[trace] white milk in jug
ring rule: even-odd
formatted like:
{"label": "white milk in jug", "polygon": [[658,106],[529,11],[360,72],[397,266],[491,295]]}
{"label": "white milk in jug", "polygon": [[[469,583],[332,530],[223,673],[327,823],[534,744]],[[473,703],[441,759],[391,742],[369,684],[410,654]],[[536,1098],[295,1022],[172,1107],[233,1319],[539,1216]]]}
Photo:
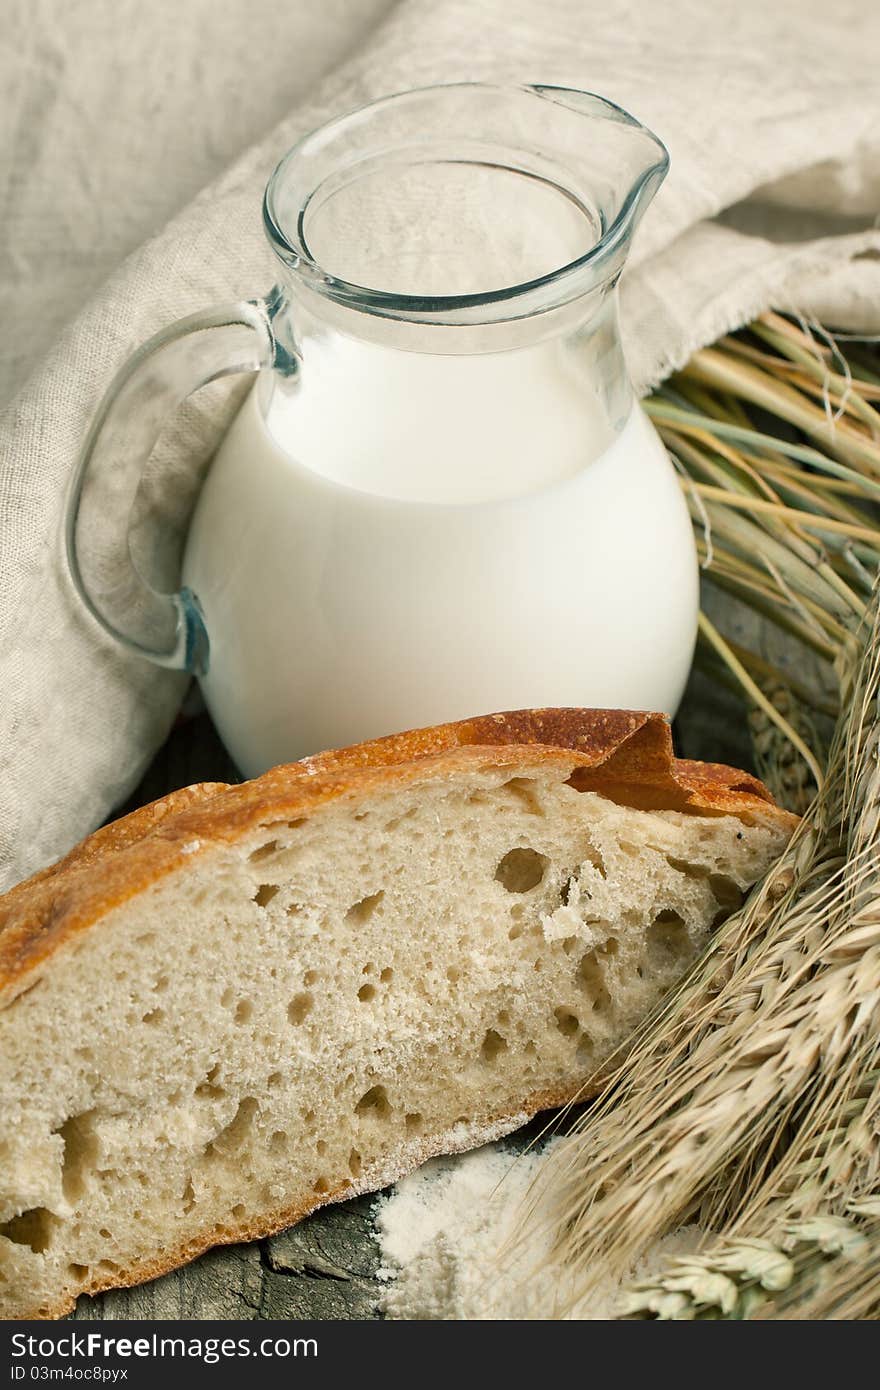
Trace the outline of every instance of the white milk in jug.
{"label": "white milk in jug", "polygon": [[183,578],[203,602],[213,664],[201,684],[224,741],[246,776],[316,751],[408,728],[512,708],[563,705],[676,710],[692,656],[698,600],[697,569],[688,513],[673,469],[653,428],[636,405],[623,420],[611,421],[564,343],[556,339],[511,352],[445,356],[395,350],[336,334],[310,340],[298,381],[290,391],[262,382],[252,391],[212,465],[191,527]]}

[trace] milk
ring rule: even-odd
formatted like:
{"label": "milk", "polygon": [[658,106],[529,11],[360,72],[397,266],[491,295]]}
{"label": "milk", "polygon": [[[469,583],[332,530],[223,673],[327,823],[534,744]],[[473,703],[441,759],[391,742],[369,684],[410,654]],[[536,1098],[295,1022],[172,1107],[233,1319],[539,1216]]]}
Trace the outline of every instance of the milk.
{"label": "milk", "polygon": [[249,396],[211,467],[190,532],[183,577],[203,602],[212,663],[201,684],[224,743],[246,776],[326,747],[339,746],[397,730],[521,706],[576,705],[676,710],[692,656],[698,597],[695,555],[687,510],[666,452],[638,406],[614,423],[558,339],[514,352],[446,357],[398,351],[330,335],[310,343],[300,379],[290,391],[263,382]]}
{"label": "milk", "polygon": [[443,355],[395,350],[337,334],[310,340],[300,381],[291,393],[275,389],[268,411],[268,429],[281,447],[305,467],[338,484],[380,496],[418,503],[470,504],[523,495],[575,474],[613,435],[601,411],[584,364],[566,341],[555,340],[515,351],[461,355]]}

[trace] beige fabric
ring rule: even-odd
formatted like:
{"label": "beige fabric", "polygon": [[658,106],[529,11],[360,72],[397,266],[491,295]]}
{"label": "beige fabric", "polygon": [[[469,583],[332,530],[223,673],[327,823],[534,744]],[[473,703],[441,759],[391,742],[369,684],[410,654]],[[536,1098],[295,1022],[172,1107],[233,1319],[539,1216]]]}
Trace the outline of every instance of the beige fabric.
{"label": "beige fabric", "polygon": [[356,49],[392,6],[394,0],[220,0],[78,0],[6,0],[0,32],[0,91],[3,103],[3,159],[10,162],[10,176],[0,188],[4,248],[0,262],[0,403],[5,403],[51,346],[57,334],[124,259],[304,98],[318,80]]}
{"label": "beige fabric", "polygon": [[[4,362],[22,351],[42,359],[0,422],[0,691],[0,882],[10,882],[57,855],[121,800],[166,732],[181,693],[181,679],[119,654],[72,605],[59,569],[55,539],[63,491],[83,431],[113,371],[138,342],[171,319],[219,300],[263,291],[274,274],[260,229],[260,191],[276,159],[295,138],[324,119],[372,97],[432,81],[474,78],[538,80],[596,89],[626,107],[662,135],[672,154],[672,171],[639,235],[624,291],[625,335],[638,387],[654,382],[695,348],[772,302],[818,311],[847,327],[877,330],[880,241],[872,210],[880,207],[880,88],[876,73],[880,11],[870,0],[828,6],[825,0],[678,0],[661,6],[622,0],[402,0],[387,14],[378,0],[274,7],[260,0],[186,6],[83,0],[75,21],[59,3],[16,2],[4,60],[18,76],[2,86],[9,109],[4,209],[11,229],[0,286],[9,313]],[[237,386],[228,384],[207,402],[196,400],[167,430],[166,456],[207,458],[229,418]],[[112,264],[111,277],[61,334],[56,323]],[[205,177],[224,171],[170,222],[164,220]],[[297,72],[315,77],[347,52],[351,55],[305,94]],[[69,42],[85,71],[63,71]],[[140,236],[148,238],[121,265],[115,262]],[[270,134],[248,145],[283,112]],[[59,209],[75,209],[67,229]]]}

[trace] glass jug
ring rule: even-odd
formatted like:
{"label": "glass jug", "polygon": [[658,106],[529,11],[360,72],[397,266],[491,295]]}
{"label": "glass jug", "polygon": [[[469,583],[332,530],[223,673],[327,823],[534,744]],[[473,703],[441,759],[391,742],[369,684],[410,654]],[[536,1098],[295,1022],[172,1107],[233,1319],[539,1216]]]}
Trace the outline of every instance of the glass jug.
{"label": "glass jug", "polygon": [[[698,603],[697,566],[689,517],[672,465],[633,395],[619,340],[616,287],[634,229],[668,168],[663,144],[629,115],[594,94],[552,87],[454,84],[394,95],[332,122],[300,142],[278,165],[263,200],[266,232],[280,263],[278,283],[265,300],[236,304],[184,319],[142,347],[112,383],[86,441],[67,511],[67,551],[74,584],[94,617],[124,645],[160,664],[196,672],[221,737],[246,776],[312,752],[400,730],[502,709],[564,705],[676,710],[692,659]],[[159,593],[131,561],[130,514],[142,472],[168,412],[198,386],[235,371],[256,373],[254,387],[213,461],[192,516],[178,593]]]}

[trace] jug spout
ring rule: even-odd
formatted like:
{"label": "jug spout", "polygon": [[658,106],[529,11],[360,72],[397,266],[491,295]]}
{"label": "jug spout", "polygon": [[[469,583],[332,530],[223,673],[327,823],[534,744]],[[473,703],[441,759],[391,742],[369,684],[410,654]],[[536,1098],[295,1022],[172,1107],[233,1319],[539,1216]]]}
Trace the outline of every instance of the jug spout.
{"label": "jug spout", "polygon": [[567,160],[572,193],[580,198],[598,233],[596,242],[585,259],[603,280],[619,273],[628,253],[634,232],[669,170],[669,154],[663,142],[649,129],[614,102],[593,93],[543,85],[532,88],[541,97],[580,118],[567,134],[572,143]]}

